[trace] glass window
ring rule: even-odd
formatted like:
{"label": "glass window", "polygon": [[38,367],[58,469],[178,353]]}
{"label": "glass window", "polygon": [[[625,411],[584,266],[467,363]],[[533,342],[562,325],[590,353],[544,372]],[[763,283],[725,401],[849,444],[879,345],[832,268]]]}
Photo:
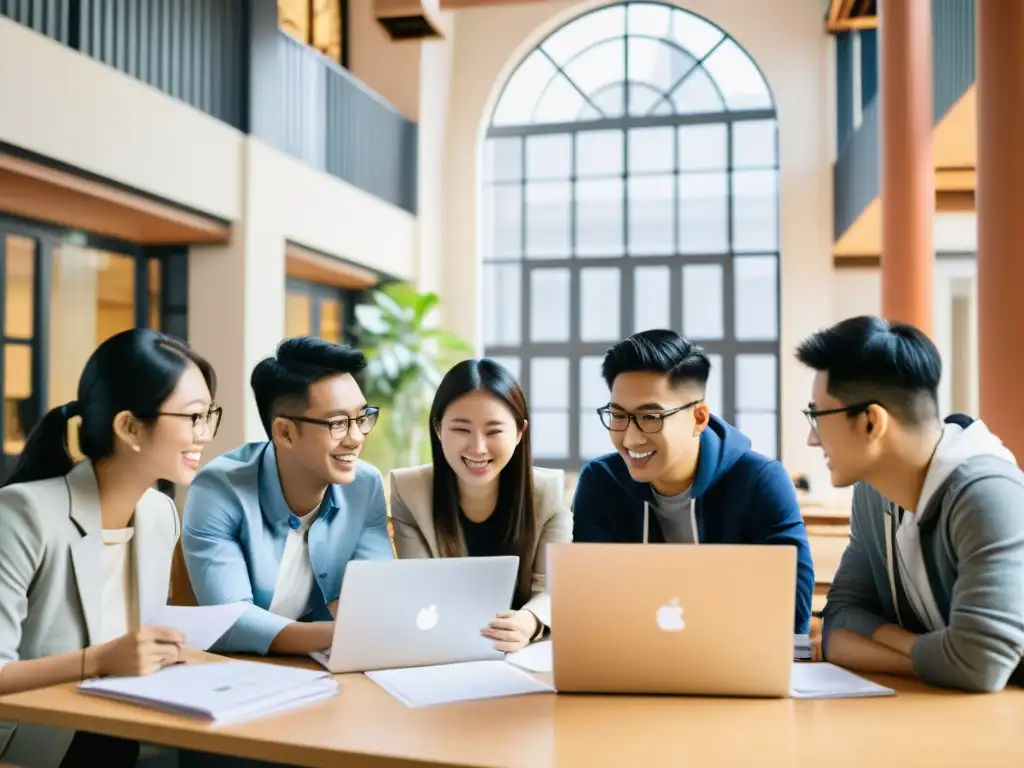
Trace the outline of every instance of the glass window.
{"label": "glass window", "polygon": [[5,284],[4,333],[9,338],[29,339],[33,336],[34,315],[34,286],[36,245],[33,239],[9,235],[5,239]]}
{"label": "glass window", "polygon": [[158,330],[162,330],[161,306],[163,293],[162,288],[162,265],[158,259],[153,258],[148,261],[149,285],[149,327]]}
{"label": "glass window", "polygon": [[342,307],[340,299],[334,299],[322,298],[319,304],[319,337],[327,341],[339,344],[343,342],[343,330]]}
{"label": "glass window", "polygon": [[34,415],[31,407],[33,391],[32,382],[32,347],[28,344],[6,343],[4,347],[4,452],[9,455],[15,455],[21,452],[26,437],[34,425]]}
{"label": "glass window", "polygon": [[530,362],[530,403],[531,409],[549,410],[556,409],[560,410],[568,408],[570,399],[569,394],[569,359],[561,357],[535,357]]}
{"label": "glass window", "polygon": [[[665,0],[621,1],[582,14],[557,29],[524,59],[501,89],[484,149],[482,176],[483,333],[486,353],[512,356],[530,375],[532,444],[539,459],[572,471],[610,448],[609,437],[592,412],[608,398],[598,368],[608,345],[632,332],[656,328],[675,329],[708,348],[712,366],[707,397],[711,409],[750,427],[755,443],[772,456],[778,451],[778,377],[751,394],[742,388],[778,369],[778,127],[768,86],[746,51],[716,25]],[[548,381],[567,386],[575,385],[569,401],[543,405]],[[557,374],[535,360],[567,360]],[[516,271],[500,272],[498,262],[514,260]]]}
{"label": "glass window", "polygon": [[305,293],[288,291],[286,295],[286,322],[285,337],[291,337],[312,335],[312,301],[310,296]]}
{"label": "glass window", "polygon": [[278,0],[278,11],[279,27],[296,40],[316,49],[336,63],[342,63],[342,30],[343,18],[341,10],[341,0]]}

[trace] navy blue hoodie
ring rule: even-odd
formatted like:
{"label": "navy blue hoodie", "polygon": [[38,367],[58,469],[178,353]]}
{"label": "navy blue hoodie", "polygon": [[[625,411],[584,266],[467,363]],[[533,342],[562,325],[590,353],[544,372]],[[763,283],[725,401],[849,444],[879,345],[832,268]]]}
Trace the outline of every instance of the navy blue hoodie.
{"label": "navy blue hoodie", "polygon": [[[813,565],[806,531],[793,483],[781,464],[751,450],[749,438],[726,422],[712,416],[708,427],[701,433],[697,469],[689,494],[695,501],[698,542],[736,544],[780,544],[796,546],[798,558],[795,609],[795,632],[802,635],[808,632],[814,581]],[[641,543],[643,535],[644,501],[654,503],[651,485],[633,480],[623,459],[617,452],[591,460],[580,473],[573,503],[574,527],[573,542]],[[664,543],[664,536],[656,515],[650,514],[648,541]]]}

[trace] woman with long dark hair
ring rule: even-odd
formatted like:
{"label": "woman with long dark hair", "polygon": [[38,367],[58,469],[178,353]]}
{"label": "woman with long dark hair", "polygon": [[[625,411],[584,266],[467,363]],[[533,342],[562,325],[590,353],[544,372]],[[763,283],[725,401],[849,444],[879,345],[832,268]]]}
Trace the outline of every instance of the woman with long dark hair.
{"label": "woman with long dark hair", "polygon": [[431,464],[390,473],[391,510],[397,554],[401,558],[518,555],[519,573],[511,611],[500,613],[484,631],[500,651],[513,652],[544,636],[550,624],[550,602],[546,592],[546,544],[571,541],[572,519],[564,500],[564,472],[532,467],[527,404],[521,388],[508,370],[491,359],[461,361],[446,374],[437,390],[430,413]]}
{"label": "woman with long dark hair", "polygon": [[[177,662],[184,637],[174,629],[144,626],[140,619],[167,602],[172,555],[181,528],[173,500],[153,488],[160,479],[187,486],[196,474],[202,451],[217,431],[222,410],[212,401],[216,386],[213,367],[183,342],[150,329],[129,329],[106,340],[90,355],[80,378],[76,400],[50,410],[30,434],[14,469],[0,487],[0,695],[104,675],[145,675]],[[20,765],[75,765],[89,755],[108,765],[133,765],[139,746],[133,742],[0,723],[0,759]],[[75,465],[68,448],[67,433],[71,419],[78,419],[78,444],[86,459]]]}

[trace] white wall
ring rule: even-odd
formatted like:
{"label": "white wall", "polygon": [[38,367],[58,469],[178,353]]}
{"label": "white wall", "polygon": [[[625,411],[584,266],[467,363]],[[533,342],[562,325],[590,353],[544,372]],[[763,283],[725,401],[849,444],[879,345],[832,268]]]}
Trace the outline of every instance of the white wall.
{"label": "white wall", "polygon": [[[763,71],[775,98],[780,126],[781,206],[781,253],[782,457],[790,471],[808,473],[816,486],[828,483],[819,451],[806,447],[806,423],[800,414],[807,401],[811,377],[793,358],[792,351],[803,337],[833,320],[831,246],[833,119],[830,115],[829,48],[820,3],[810,0],[774,0],[765,3],[748,0],[691,0],[677,3],[721,26],[744,47]],[[444,324],[482,345],[480,316],[481,273],[478,256],[479,184],[479,146],[497,93],[520,59],[559,24],[604,2],[546,1],[456,12],[452,92],[447,148],[449,156],[447,190]]]}

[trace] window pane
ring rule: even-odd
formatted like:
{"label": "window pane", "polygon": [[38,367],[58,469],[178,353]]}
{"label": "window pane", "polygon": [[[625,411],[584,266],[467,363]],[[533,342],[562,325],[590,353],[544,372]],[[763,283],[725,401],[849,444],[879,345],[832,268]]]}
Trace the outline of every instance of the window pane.
{"label": "window pane", "polygon": [[603,425],[597,413],[593,410],[582,410],[579,415],[579,448],[580,458],[584,461],[612,452],[613,448],[608,431]]}
{"label": "window pane", "polygon": [[484,144],[483,170],[482,177],[485,182],[494,181],[517,181],[522,178],[523,158],[522,139],[518,137],[488,138]]}
{"label": "window pane", "polygon": [[298,336],[307,336],[312,334],[311,298],[304,293],[286,292],[286,324],[285,335],[289,337]]}
{"label": "window pane", "polygon": [[576,181],[576,256],[621,256],[624,251],[624,185],[621,178],[609,178]]}
{"label": "window pane", "polygon": [[633,332],[655,329],[666,329],[672,327],[670,305],[670,268],[666,266],[637,267],[634,272],[634,325]]}
{"label": "window pane", "polygon": [[539,412],[533,409],[528,430],[531,434],[531,446],[534,459],[563,460],[569,458],[569,414],[562,412]]}
{"label": "window pane", "polygon": [[342,343],[343,339],[342,307],[339,299],[321,299],[319,310],[319,324],[320,338],[333,343]]}
{"label": "window pane", "polygon": [[149,327],[158,330],[162,329],[161,310],[162,288],[162,272],[160,259],[152,258],[148,260],[149,282]]}
{"label": "window pane", "polygon": [[623,171],[623,132],[616,130],[582,131],[576,135],[576,177],[604,175],[620,175]]}
{"label": "window pane", "polygon": [[733,173],[733,214],[734,218],[733,247],[735,251],[773,251],[777,249],[778,203],[777,171],[743,171]]}
{"label": "window pane", "polygon": [[555,409],[566,409],[569,405],[569,362],[568,358],[548,357],[530,359],[530,409],[550,410]]}
{"label": "window pane", "polygon": [[580,93],[563,75],[559,74],[554,77],[543,91],[538,100],[532,115],[532,121],[536,123],[555,123],[570,122],[576,119],[581,110],[585,108],[586,102]]}
{"label": "window pane", "polygon": [[530,283],[530,337],[533,342],[564,342],[569,340],[570,303],[569,298],[570,274],[568,269],[536,269],[531,272]]}
{"label": "window pane", "polygon": [[732,39],[726,39],[714,52],[709,55],[704,65],[715,82],[724,95],[727,108],[731,110],[769,108],[773,105],[765,82],[756,66],[742,49]]}
{"label": "window pane", "polygon": [[481,228],[482,232],[482,251],[484,259],[495,258],[520,258],[522,254],[522,187],[518,184],[503,184],[483,187],[483,191]]}
{"label": "window pane", "polygon": [[543,49],[557,64],[564,65],[575,55],[596,41],[614,37],[622,37],[625,33],[625,7],[617,5],[582,15],[552,34],[543,44]]}
{"label": "window pane", "polygon": [[775,256],[759,256],[755,257],[739,257],[734,260],[734,321],[736,338],[742,340],[774,340],[778,338],[778,290],[777,275],[778,261]]}
{"label": "window pane", "polygon": [[770,458],[776,458],[777,436],[777,417],[776,413],[751,412],[737,411],[736,426],[751,439],[752,449]]}
{"label": "window pane", "polygon": [[735,406],[738,411],[751,410],[774,411],[777,406],[777,357],[773,354],[738,354],[736,358],[735,379]]}
{"label": "window pane", "polygon": [[519,380],[521,376],[521,360],[517,357],[493,356],[487,355],[490,359],[506,368],[512,376]]}
{"label": "window pane", "polygon": [[[636,82],[651,86],[651,90],[661,95],[667,93],[696,63],[692,56],[676,47],[668,45],[662,41],[641,37],[634,37],[629,40],[628,48],[629,56],[628,62],[631,90]],[[631,114],[641,116],[648,114],[649,109],[631,111]],[[631,27],[630,34],[638,34]],[[661,32],[667,32],[668,24]],[[637,106],[643,105],[641,101]]]}
{"label": "window pane", "polygon": [[692,340],[720,340],[724,335],[723,282],[723,268],[716,264],[700,264],[698,265],[684,265],[683,270],[683,335]]}
{"label": "window pane", "polygon": [[722,356],[719,354],[708,354],[710,365],[710,369],[708,381],[706,387],[705,401],[712,413],[719,415],[722,413],[723,404],[722,399],[723,392],[722,379]]}
{"label": "window pane", "polygon": [[527,178],[531,180],[544,179],[555,179],[559,180],[568,179],[572,174],[572,137],[568,134],[530,136],[526,140],[526,170]]}
{"label": "window pane", "polygon": [[630,173],[664,173],[673,171],[675,164],[674,129],[670,127],[634,128],[628,131],[628,168]]}
{"label": "window pane", "polygon": [[590,412],[597,419],[595,411],[608,403],[609,395],[608,389],[601,373],[601,368],[603,361],[603,356],[583,356],[579,362],[579,404],[581,408]]}
{"label": "window pane", "polygon": [[629,218],[628,223],[629,253],[633,255],[669,255],[675,252],[674,175],[649,177],[630,177],[628,187]]}
{"label": "window pane", "polygon": [[[575,83],[581,92],[588,95],[595,94],[607,86],[620,83],[624,80],[625,48],[623,39],[618,38],[593,46],[565,65],[563,69],[567,77]],[[621,97],[614,101],[603,100],[599,105],[606,117],[622,116],[624,109]]]}
{"label": "window pane", "polygon": [[725,170],[727,165],[727,128],[725,124],[708,124],[704,125],[681,126],[678,131],[679,170],[686,171]]}
{"label": "window pane", "polygon": [[[671,30],[673,10],[668,6],[660,4],[641,3],[629,5],[627,15],[629,35],[640,35],[658,38],[669,37]],[[631,78],[635,79],[634,71],[630,60]]]}
{"label": "window pane", "polygon": [[503,90],[492,117],[492,125],[526,124],[531,122],[533,110],[537,103],[538,97],[546,82],[557,74],[557,67],[539,50],[529,55],[510,77]]}
{"label": "window pane", "polygon": [[53,271],[50,302],[50,320],[51,324],[48,391],[44,395],[49,408],[76,398],[78,380],[87,359],[97,345],[116,333],[135,327],[135,258],[71,245],[63,245],[53,251]]}
{"label": "window pane", "polygon": [[526,223],[526,256],[533,258],[567,258],[570,254],[570,214],[571,184],[567,182],[536,182],[527,184],[526,191],[527,200]]}
{"label": "window pane", "polygon": [[521,267],[517,264],[507,265],[485,264],[483,276],[484,304],[484,344],[496,346],[515,346],[521,344]]}
{"label": "window pane", "polygon": [[728,252],[728,187],[725,173],[703,173],[699,174],[680,174],[679,183],[679,252],[686,254],[719,254]]}
{"label": "window pane", "polygon": [[687,12],[680,11],[672,14],[672,23],[671,38],[697,58],[704,58],[725,36],[721,30],[698,16]]}
{"label": "window pane", "polygon": [[733,124],[732,162],[733,168],[774,168],[777,162],[777,125],[775,120],[737,122]]}
{"label": "window pane", "polygon": [[620,311],[620,283],[621,273],[619,268],[582,268],[580,272],[580,339],[585,342],[608,341],[618,341],[621,336]]}
{"label": "window pane", "polygon": [[708,74],[703,68],[699,68],[688,76],[674,91],[671,98],[677,113],[682,114],[716,113],[724,111],[724,106],[720,95]]}
{"label": "window pane", "polygon": [[[32,362],[32,353],[31,346],[24,344],[7,344],[4,348],[4,452],[8,454],[17,454],[21,452],[26,436],[35,425],[31,414],[32,378],[31,374]],[[94,348],[90,347],[85,354],[90,354]]]}
{"label": "window pane", "polygon": [[4,331],[7,336],[13,338],[32,338],[33,332],[35,241],[27,238],[9,235],[5,238],[5,282]]}

